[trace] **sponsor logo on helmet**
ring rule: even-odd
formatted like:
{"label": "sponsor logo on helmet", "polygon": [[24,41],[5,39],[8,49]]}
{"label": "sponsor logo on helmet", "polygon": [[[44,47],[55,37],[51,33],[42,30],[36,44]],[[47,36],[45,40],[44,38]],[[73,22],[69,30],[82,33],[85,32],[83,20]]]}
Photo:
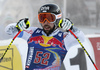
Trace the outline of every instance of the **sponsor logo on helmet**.
{"label": "sponsor logo on helmet", "polygon": [[48,6],[43,6],[45,7],[41,7],[41,11],[46,12],[47,12],[48,9],[49,11],[50,7]]}
{"label": "sponsor logo on helmet", "polygon": [[59,8],[55,11],[59,12]]}

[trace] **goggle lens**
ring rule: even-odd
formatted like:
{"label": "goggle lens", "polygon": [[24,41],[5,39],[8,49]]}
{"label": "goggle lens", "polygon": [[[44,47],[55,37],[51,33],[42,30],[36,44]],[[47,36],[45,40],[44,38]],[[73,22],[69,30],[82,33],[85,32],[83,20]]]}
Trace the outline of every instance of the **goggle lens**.
{"label": "goggle lens", "polygon": [[50,13],[40,13],[39,15],[38,13],[38,18],[40,23],[44,23],[46,20],[50,23],[52,23],[56,20],[56,16],[54,14]]}

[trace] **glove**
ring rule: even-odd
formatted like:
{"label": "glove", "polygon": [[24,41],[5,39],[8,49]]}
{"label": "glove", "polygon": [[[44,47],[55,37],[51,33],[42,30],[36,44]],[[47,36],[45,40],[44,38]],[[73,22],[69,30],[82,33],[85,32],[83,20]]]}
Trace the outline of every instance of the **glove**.
{"label": "glove", "polygon": [[19,20],[19,21],[16,26],[18,29],[22,31],[25,30],[30,27],[30,21],[29,23],[28,18],[26,18]]}
{"label": "glove", "polygon": [[64,30],[67,31],[70,29],[72,29],[73,24],[72,23],[69,19],[65,18],[67,19],[63,18],[65,19],[61,19],[59,22],[58,26]]}

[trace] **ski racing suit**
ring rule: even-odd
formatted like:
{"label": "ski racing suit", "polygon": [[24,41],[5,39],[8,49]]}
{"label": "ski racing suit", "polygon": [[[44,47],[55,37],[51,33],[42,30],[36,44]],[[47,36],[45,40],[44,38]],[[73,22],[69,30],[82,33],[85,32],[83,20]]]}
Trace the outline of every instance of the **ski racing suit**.
{"label": "ski racing suit", "polygon": [[[64,58],[66,55],[66,54],[70,48],[74,45],[78,44],[78,42],[70,32],[64,32],[58,29],[54,30],[48,37],[46,34],[43,30],[43,29],[35,27],[32,27],[28,28],[28,29],[21,32],[18,37],[22,38],[26,40],[28,45],[28,50],[27,54],[26,65],[25,70],[60,70],[61,64],[63,62]],[[74,32],[81,42],[85,41],[84,40],[84,36],[83,32],[74,27],[73,27],[72,31]]]}

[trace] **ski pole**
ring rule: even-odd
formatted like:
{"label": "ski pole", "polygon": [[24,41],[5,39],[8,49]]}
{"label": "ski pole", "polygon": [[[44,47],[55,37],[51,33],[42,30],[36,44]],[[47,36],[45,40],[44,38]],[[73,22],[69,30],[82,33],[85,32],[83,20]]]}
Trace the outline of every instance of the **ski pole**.
{"label": "ski pole", "polygon": [[8,46],[4,53],[0,59],[0,63],[1,62],[7,52],[11,46],[13,42],[16,38],[21,32],[21,29],[14,37]]}
{"label": "ski pole", "polygon": [[93,61],[92,59],[86,50],[81,42],[75,34],[69,29],[70,33],[75,37],[81,46],[88,56],[96,69],[97,70],[98,70],[97,66],[96,65]]}
{"label": "ski pole", "polygon": [[[16,27],[20,30],[14,37],[8,46],[1,58],[0,61],[0,63],[9,49],[13,42],[16,38],[21,32],[22,31],[24,30],[21,30],[19,26],[18,27],[18,23],[25,23],[27,25],[26,29],[30,27],[30,21],[29,23],[28,18],[23,18],[25,19],[21,19],[17,24]],[[24,24],[20,25],[21,26]],[[24,21],[23,22],[23,20],[24,20]]]}

